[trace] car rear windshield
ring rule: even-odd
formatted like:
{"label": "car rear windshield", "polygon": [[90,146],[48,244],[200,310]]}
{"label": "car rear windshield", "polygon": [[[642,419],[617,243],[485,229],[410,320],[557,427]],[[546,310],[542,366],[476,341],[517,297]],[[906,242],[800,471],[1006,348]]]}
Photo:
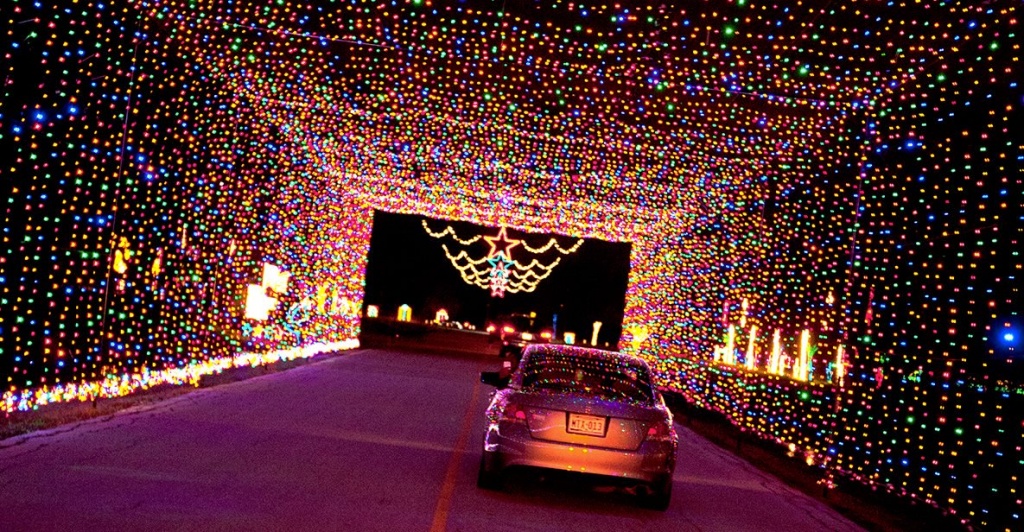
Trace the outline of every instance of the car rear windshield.
{"label": "car rear windshield", "polygon": [[648,404],[653,401],[653,393],[649,375],[645,367],[629,360],[611,355],[601,356],[585,356],[552,350],[552,351],[533,351],[523,367],[522,388],[524,392],[538,392],[569,393],[593,396],[610,400]]}

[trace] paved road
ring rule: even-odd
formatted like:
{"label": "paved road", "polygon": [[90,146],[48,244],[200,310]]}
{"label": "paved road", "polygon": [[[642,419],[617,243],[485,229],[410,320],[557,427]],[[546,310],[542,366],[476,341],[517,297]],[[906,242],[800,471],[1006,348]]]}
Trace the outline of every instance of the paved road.
{"label": "paved road", "polygon": [[860,530],[856,525],[681,427],[681,446],[671,507],[665,513],[638,508],[630,494],[607,486],[533,474],[513,475],[504,492],[481,491],[475,485],[484,410],[490,389],[479,383],[478,372],[496,366],[496,357],[405,353],[367,349],[254,379],[206,389],[106,419],[0,442],[0,530],[272,530],[417,531],[536,530],[625,531]]}

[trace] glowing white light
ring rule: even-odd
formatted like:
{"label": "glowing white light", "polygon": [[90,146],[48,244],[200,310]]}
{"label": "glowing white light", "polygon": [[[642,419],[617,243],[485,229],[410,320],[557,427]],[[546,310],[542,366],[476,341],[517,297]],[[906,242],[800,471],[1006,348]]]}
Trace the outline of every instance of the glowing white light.
{"label": "glowing white light", "polygon": [[805,329],[801,334],[799,353],[799,362],[793,367],[793,378],[800,380],[808,381],[809,362],[808,358],[809,350],[809,339],[810,331]]}
{"label": "glowing white light", "polygon": [[287,290],[290,274],[282,270],[277,266],[269,263],[264,264],[262,279],[262,286],[270,289],[279,294],[284,294]]}
{"label": "glowing white light", "polygon": [[840,344],[838,347],[835,365],[835,375],[839,386],[842,387],[844,383],[845,370],[844,355],[844,346]]}
{"label": "glowing white light", "polygon": [[771,355],[769,365],[769,371],[774,374],[781,374],[785,367],[780,367],[782,357],[781,338],[780,330],[776,328],[773,334]]}
{"label": "glowing white light", "polygon": [[735,340],[736,331],[734,325],[729,324],[723,355],[723,362],[726,364],[732,365],[736,363]]}
{"label": "glowing white light", "polygon": [[268,297],[265,292],[265,288],[261,285],[248,285],[245,309],[245,318],[259,321],[265,321],[269,318],[269,314],[277,305],[278,301],[276,298]]}
{"label": "glowing white light", "polygon": [[[747,369],[752,370],[756,369],[755,346],[755,342],[757,331],[757,326],[753,324],[750,328],[748,343],[745,361]],[[743,303],[746,303],[745,299]]]}

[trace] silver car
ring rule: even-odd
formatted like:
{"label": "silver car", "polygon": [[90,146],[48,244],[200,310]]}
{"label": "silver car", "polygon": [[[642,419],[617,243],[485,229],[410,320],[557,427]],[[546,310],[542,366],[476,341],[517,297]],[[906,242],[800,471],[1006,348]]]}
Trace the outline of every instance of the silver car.
{"label": "silver car", "polygon": [[652,381],[649,367],[642,359],[622,353],[560,345],[530,345],[525,348],[515,371],[483,372],[480,381],[497,387],[486,413],[486,428],[477,486],[487,489],[500,489],[504,469],[519,466],[551,469],[612,477],[642,484],[646,489],[638,491],[645,506],[665,511],[670,500],[678,440],[671,413]]}

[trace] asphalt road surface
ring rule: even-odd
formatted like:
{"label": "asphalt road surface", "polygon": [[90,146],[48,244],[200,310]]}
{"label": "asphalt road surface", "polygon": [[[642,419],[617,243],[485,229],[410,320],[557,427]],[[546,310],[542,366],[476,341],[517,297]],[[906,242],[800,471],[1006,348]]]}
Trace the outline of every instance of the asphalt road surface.
{"label": "asphalt road surface", "polygon": [[479,371],[497,368],[497,357],[414,353],[366,349],[261,377],[210,388],[102,419],[0,442],[0,530],[144,530],[537,531],[624,531],[861,530],[837,512],[790,488],[682,427],[672,504],[666,513],[640,508],[629,490],[559,475],[524,473],[512,475],[501,493],[481,490],[475,485],[483,428],[483,413],[491,388],[479,383]]}

